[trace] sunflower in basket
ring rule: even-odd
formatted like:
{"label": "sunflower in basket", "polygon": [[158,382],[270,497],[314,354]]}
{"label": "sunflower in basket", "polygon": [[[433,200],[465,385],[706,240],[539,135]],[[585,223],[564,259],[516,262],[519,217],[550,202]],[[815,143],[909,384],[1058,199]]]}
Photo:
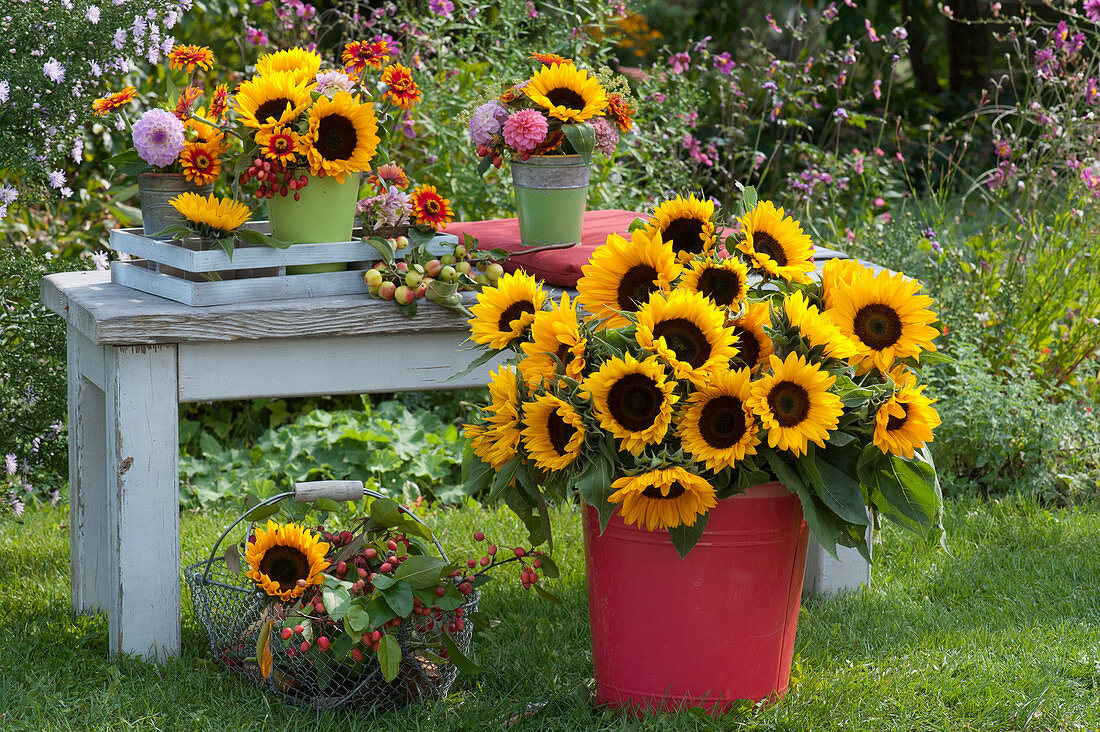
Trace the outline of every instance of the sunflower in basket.
{"label": "sunflower in basket", "polygon": [[280,525],[268,520],[267,529],[257,528],[254,535],[254,540],[249,543],[245,556],[249,569],[245,575],[251,579],[268,595],[284,600],[288,600],[300,597],[308,587],[322,584],[324,580],[323,571],[330,566],[325,557],[329,549],[329,545],[303,527],[292,523]]}

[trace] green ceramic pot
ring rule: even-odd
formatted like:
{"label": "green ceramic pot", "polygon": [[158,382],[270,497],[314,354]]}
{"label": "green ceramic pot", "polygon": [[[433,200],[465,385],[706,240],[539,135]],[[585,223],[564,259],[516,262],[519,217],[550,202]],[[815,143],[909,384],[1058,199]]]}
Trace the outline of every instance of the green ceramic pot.
{"label": "green ceramic pot", "polygon": [[526,161],[512,160],[511,165],[521,242],[525,247],[566,247],[580,242],[590,171],[590,167],[578,155],[560,156],[533,156]]}
{"label": "green ceramic pot", "polygon": [[[355,217],[355,208],[358,198],[360,177],[358,173],[347,173],[342,184],[333,176],[319,178],[307,173],[308,184],[299,191],[299,200],[294,200],[293,195],[275,197],[266,201],[274,239],[296,243],[346,242],[351,240]],[[347,269],[346,263],[288,266],[287,274],[299,274],[340,271]]]}

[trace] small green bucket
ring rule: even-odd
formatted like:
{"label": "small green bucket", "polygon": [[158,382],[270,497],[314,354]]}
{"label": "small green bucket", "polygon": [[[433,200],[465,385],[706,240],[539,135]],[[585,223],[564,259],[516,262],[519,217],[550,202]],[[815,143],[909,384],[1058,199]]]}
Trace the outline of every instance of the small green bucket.
{"label": "small green bucket", "polygon": [[513,160],[511,164],[521,242],[525,247],[566,247],[580,243],[589,180],[590,168],[578,155],[561,156],[533,156],[526,161]]}
{"label": "small green bucket", "polygon": [[[298,191],[300,200],[295,201],[293,195],[275,197],[266,201],[274,238],[296,244],[307,243],[345,242],[351,240],[355,217],[355,208],[358,198],[360,177],[358,173],[347,173],[342,184],[333,176],[319,178],[309,174],[307,185]],[[303,265],[287,268],[287,274],[299,274],[340,271],[347,269],[345,263]]]}

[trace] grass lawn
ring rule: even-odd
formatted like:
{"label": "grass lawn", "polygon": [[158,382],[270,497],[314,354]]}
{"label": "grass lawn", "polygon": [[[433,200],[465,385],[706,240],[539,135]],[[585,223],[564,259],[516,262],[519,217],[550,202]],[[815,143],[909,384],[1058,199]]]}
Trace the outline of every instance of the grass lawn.
{"label": "grass lawn", "polygon": [[[67,511],[46,509],[0,525],[0,730],[398,730],[499,729],[503,719],[537,701],[546,705],[512,729],[781,730],[1100,730],[1100,507],[1081,507],[1048,511],[1027,502],[950,504],[946,521],[950,552],[918,548],[896,529],[886,527],[871,589],[839,600],[816,601],[802,608],[791,693],[777,705],[715,719],[691,713],[634,720],[592,708],[587,702],[591,671],[579,522],[573,514],[558,516],[563,530],[557,551],[563,577],[550,585],[565,602],[558,607],[526,593],[511,579],[488,584],[481,603],[484,615],[501,620],[499,626],[475,639],[476,656],[491,672],[459,682],[448,700],[375,717],[346,712],[325,713],[295,709],[222,674],[206,657],[204,641],[185,602],[183,657],[161,668],[132,660],[107,661],[106,618],[69,615]],[[434,522],[449,551],[473,544],[470,534],[479,527],[501,542],[519,539],[510,513],[465,511],[437,515]],[[228,517],[184,515],[184,562],[198,561]]]}

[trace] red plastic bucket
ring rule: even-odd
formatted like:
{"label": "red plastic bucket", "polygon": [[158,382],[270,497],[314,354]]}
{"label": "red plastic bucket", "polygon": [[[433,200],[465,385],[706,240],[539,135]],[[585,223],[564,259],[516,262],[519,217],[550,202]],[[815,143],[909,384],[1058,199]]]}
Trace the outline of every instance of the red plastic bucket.
{"label": "red plastic bucket", "polygon": [[584,529],[591,629],[597,703],[632,710],[667,710],[697,706],[721,712],[738,699],[779,698],[787,691],[800,601],[808,534],[798,498],[777,482],[749,488],[746,493],[721,501],[710,513],[707,529],[694,549],[682,561],[664,531],[654,532],[624,524],[617,512],[601,537],[596,510],[586,505]]}

